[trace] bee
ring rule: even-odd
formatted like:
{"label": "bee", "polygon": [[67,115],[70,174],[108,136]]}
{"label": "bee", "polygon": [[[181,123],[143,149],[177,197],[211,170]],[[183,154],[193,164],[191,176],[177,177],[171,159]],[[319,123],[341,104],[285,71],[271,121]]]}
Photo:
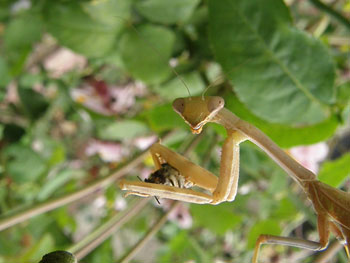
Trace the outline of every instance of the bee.
{"label": "bee", "polygon": [[[150,174],[150,176],[144,180],[144,182],[158,184],[166,185],[181,188],[189,188],[193,186],[193,184],[185,179],[185,177],[181,175],[179,171],[168,163],[163,163],[162,165],[161,163],[161,168]],[[157,199],[158,204],[160,204],[159,200],[155,195],[156,201]],[[142,181],[140,178],[139,179]]]}

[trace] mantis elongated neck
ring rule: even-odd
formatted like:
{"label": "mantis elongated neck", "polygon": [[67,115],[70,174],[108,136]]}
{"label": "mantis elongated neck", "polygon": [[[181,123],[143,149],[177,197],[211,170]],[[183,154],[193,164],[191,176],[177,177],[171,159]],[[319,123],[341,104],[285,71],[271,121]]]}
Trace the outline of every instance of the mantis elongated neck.
{"label": "mantis elongated neck", "polygon": [[224,126],[228,131],[237,130],[239,131],[248,137],[248,139],[258,146],[263,150],[279,165],[295,180],[300,183],[304,182],[302,181],[316,180],[316,176],[312,172],[305,168],[296,161],[286,153],[275,143],[266,135],[259,129],[246,121],[242,120],[226,108],[224,108],[219,111],[215,117],[214,121]]}

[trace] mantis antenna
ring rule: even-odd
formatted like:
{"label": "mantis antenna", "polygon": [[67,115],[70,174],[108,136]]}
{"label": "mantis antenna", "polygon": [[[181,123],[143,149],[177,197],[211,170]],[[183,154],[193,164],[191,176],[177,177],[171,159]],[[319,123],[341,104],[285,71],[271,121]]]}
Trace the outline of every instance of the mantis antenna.
{"label": "mantis antenna", "polygon": [[[223,79],[224,75],[225,74],[222,74],[220,75],[211,83],[207,86],[203,92],[201,97],[203,101],[204,99],[205,94],[209,89],[210,88],[219,84],[219,80],[220,81]],[[239,67],[240,67],[245,64],[249,61],[251,60],[251,58],[246,60],[234,67],[226,73],[226,74],[234,72],[234,70],[235,70]]]}
{"label": "mantis antenna", "polygon": [[[118,16],[115,17],[123,21],[134,30],[139,37],[160,57],[161,57],[161,55],[159,51],[155,48],[153,44],[144,37],[142,35],[139,31],[133,24],[126,19]],[[190,91],[190,90],[186,83],[179,73],[173,67],[168,64],[171,70],[181,82],[185,87],[189,95],[189,97],[192,97]]]}

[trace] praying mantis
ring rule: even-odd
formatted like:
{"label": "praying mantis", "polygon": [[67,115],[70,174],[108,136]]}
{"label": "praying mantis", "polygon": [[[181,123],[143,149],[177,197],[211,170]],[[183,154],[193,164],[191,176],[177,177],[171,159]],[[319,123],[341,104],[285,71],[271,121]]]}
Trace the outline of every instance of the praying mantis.
{"label": "praying mantis", "polygon": [[[330,232],[342,241],[347,255],[350,260],[350,194],[320,182],[312,172],[305,168],[287,154],[265,134],[253,125],[239,118],[233,113],[224,107],[224,99],[216,96],[210,97],[199,96],[201,97],[178,98],[173,103],[173,108],[190,127],[192,133],[197,134],[201,133],[203,126],[209,122],[215,122],[225,127],[227,135],[223,145],[220,166],[220,175],[217,177],[202,167],[198,166],[179,154],[158,143],[153,144],[150,150],[156,169],[160,169],[166,163],[180,172],[173,175],[179,181],[184,183],[175,185],[159,183],[122,181],[118,184],[122,190],[128,190],[127,195],[135,195],[144,197],[153,196],[200,204],[218,204],[225,201],[233,201],[237,193],[239,173],[239,144],[246,140],[250,140],[264,151],[298,183],[312,203],[317,216],[317,222],[319,238],[319,242],[288,237],[265,235],[260,235],[256,242],[252,262],[257,263],[261,244],[278,244],[303,248],[316,251],[325,249],[328,245]],[[206,193],[189,189],[193,185],[210,192]]]}

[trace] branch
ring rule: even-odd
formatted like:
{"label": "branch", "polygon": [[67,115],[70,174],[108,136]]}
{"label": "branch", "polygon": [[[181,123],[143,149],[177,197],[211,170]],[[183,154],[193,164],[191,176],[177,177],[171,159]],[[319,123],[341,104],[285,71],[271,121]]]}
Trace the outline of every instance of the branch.
{"label": "branch", "polygon": [[178,201],[174,201],[170,209],[161,217],[157,223],[152,226],[152,227],[142,239],[120,260],[117,261],[121,263],[126,263],[130,262],[130,260],[134,258],[134,257],[145,245],[159,230],[167,221],[170,213],[175,210],[175,209],[180,202]]}
{"label": "branch", "polygon": [[73,246],[66,250],[70,251],[68,252],[74,253],[78,261],[79,261],[87,255],[118,230],[120,228],[133,217],[136,215],[142,210],[151,198],[145,198],[140,201],[138,198],[129,209],[121,215],[119,213],[113,217],[90,234]]}
{"label": "branch", "polygon": [[[108,176],[76,192],[65,195],[61,197],[38,204],[26,210],[16,213],[13,215],[5,217],[0,220],[0,231],[1,231],[14,225],[24,221],[30,218],[57,208],[73,202],[94,193],[95,192],[100,191],[106,188],[118,179],[127,174],[139,164],[141,163],[144,158],[148,155],[148,149],[144,150],[146,151],[141,152],[115,172]],[[171,135],[169,132],[162,140],[168,139]]]}
{"label": "branch", "polygon": [[310,0],[311,3],[320,10],[324,11],[326,13],[335,19],[339,21],[338,22],[342,23],[349,31],[350,29],[350,21],[338,12],[318,0]]}

